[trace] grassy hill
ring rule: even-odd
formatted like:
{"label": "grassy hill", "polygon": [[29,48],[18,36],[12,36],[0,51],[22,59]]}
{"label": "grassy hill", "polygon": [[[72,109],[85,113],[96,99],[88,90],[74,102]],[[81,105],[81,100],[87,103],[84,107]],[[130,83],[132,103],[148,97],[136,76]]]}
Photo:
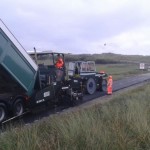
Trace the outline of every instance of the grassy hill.
{"label": "grassy hill", "polygon": [[146,69],[150,64],[150,56],[132,55],[125,55],[109,53],[105,53],[101,54],[84,54],[80,55],[68,54],[65,55],[66,64],[68,63],[66,62],[73,61],[82,60],[86,61],[90,60],[95,61],[96,65],[97,71],[103,70],[107,73],[113,76],[114,80],[119,79],[129,76],[131,76],[137,74],[145,73],[148,71],[146,70],[139,70],[139,63],[143,62],[143,63],[147,64],[145,65]]}
{"label": "grassy hill", "polygon": [[104,53],[100,54],[84,54],[78,55],[70,54],[66,54],[66,61],[84,60],[86,61],[87,60],[92,60],[96,62],[98,64],[105,64],[120,63],[137,63],[144,62],[150,64],[150,56],[134,55],[123,55],[119,54],[107,53]]}

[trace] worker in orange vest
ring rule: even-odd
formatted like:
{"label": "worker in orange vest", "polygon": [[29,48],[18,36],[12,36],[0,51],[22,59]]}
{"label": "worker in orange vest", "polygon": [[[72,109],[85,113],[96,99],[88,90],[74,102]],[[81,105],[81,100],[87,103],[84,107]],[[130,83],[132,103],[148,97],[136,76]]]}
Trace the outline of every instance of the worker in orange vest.
{"label": "worker in orange vest", "polygon": [[110,76],[108,77],[107,88],[107,94],[111,95],[112,93],[112,89],[113,81],[112,76]]}
{"label": "worker in orange vest", "polygon": [[60,54],[58,54],[57,57],[58,57],[55,65],[57,69],[58,68],[59,69],[63,67],[64,63],[62,57],[61,59]]}

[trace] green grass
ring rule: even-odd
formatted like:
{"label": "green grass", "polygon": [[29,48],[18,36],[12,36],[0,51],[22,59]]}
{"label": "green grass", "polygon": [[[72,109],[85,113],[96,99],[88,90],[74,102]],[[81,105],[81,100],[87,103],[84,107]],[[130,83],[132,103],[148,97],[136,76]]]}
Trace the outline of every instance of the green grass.
{"label": "green grass", "polygon": [[3,150],[67,150],[106,150],[146,150],[150,149],[150,91],[150,86],[146,85],[137,89],[115,96],[111,102],[96,106],[76,112],[73,112],[68,114],[56,115],[45,120],[32,125],[26,126],[20,126],[14,129],[10,129],[5,133],[0,135],[0,149]]}
{"label": "green grass", "polygon": [[97,66],[96,64],[96,68],[98,72],[101,70],[103,70],[110,75],[112,75],[115,80],[124,78],[125,77],[131,76],[144,73],[149,72],[146,70],[139,70],[139,68],[138,64],[110,64],[102,65],[98,64]]}
{"label": "green grass", "polygon": [[141,63],[141,62],[145,63],[150,64],[150,56],[134,55],[124,55],[118,54],[108,53],[105,53],[101,54],[85,54],[75,55],[71,54],[73,55],[68,55],[66,54],[65,56],[67,61],[78,60],[86,60],[84,61],[91,60],[96,61],[98,63],[103,64],[110,63],[108,64],[115,63]]}

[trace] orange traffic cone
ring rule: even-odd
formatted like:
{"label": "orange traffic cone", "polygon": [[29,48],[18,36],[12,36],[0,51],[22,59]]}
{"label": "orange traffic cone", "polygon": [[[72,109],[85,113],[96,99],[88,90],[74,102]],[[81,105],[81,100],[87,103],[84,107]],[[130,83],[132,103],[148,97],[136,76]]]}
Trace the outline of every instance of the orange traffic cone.
{"label": "orange traffic cone", "polygon": [[110,76],[108,77],[107,88],[107,94],[110,95],[112,94],[112,85],[113,83],[112,76]]}

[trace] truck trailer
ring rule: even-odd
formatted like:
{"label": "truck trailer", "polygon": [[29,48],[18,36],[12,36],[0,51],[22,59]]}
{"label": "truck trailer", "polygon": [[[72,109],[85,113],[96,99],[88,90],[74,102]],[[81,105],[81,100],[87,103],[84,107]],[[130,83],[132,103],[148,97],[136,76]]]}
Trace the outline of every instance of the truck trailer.
{"label": "truck trailer", "polygon": [[40,84],[38,80],[38,67],[22,46],[6,26],[3,22],[4,21],[0,20],[0,84],[0,122],[2,122],[7,116],[11,114],[16,115],[21,115],[23,112],[27,104],[28,106],[28,101],[29,97],[31,97],[35,90],[39,90],[40,88]]}

